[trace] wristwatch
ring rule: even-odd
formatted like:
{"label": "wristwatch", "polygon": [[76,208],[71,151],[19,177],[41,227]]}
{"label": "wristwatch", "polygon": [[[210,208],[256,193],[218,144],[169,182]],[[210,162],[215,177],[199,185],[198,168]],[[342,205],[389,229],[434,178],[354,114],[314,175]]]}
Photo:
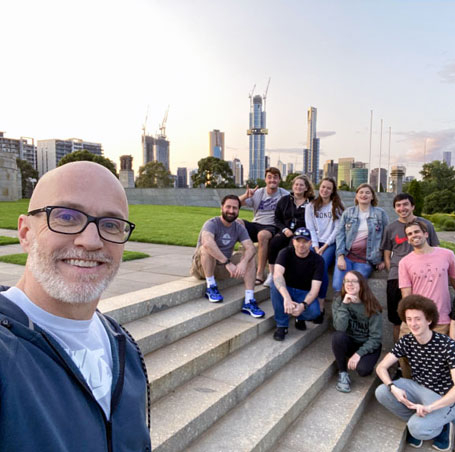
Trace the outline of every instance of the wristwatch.
{"label": "wristwatch", "polygon": [[228,257],[226,261],[226,262],[223,263],[224,266],[228,265],[231,261]]}
{"label": "wristwatch", "polygon": [[392,382],[387,385],[390,392],[391,392],[391,389],[393,385],[394,387],[394,383]]}
{"label": "wristwatch", "polygon": [[304,301],[302,302],[303,306],[304,304],[305,310],[308,309],[308,303]]}

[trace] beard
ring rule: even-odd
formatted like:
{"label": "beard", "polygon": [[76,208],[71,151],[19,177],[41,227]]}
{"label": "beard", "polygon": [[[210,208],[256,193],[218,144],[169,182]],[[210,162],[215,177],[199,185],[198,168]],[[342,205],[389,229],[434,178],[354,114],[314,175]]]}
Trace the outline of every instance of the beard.
{"label": "beard", "polygon": [[237,215],[233,214],[229,214],[224,212],[222,212],[222,218],[226,221],[230,223],[234,222],[238,217],[238,213]]}
{"label": "beard", "polygon": [[[49,254],[40,250],[37,242],[32,243],[27,262],[34,277],[50,297],[65,303],[77,304],[90,303],[99,299],[102,293],[107,287],[117,273],[120,263],[115,263],[111,257],[102,252],[96,252],[86,251],[79,249],[67,249],[59,250]],[[103,279],[97,281],[99,275],[94,274],[80,275],[76,281],[67,281],[64,276],[60,273],[57,266],[57,262],[63,259],[82,259],[99,261],[108,266],[109,271]]]}

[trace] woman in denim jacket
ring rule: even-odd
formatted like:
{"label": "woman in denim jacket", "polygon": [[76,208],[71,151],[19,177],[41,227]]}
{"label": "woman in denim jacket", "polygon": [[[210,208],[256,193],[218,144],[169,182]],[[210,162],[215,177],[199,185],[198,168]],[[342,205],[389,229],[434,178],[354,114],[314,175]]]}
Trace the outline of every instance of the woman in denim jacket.
{"label": "woman in denim jacket", "polygon": [[337,260],[334,272],[332,285],[335,292],[340,291],[345,273],[350,270],[355,270],[361,273],[365,278],[369,277],[374,267],[381,271],[384,267],[382,254],[380,247],[385,228],[388,223],[388,217],[384,210],[376,206],[378,202],[375,192],[370,184],[360,184],[356,191],[355,206],[346,209],[341,218],[336,240],[336,252]]}

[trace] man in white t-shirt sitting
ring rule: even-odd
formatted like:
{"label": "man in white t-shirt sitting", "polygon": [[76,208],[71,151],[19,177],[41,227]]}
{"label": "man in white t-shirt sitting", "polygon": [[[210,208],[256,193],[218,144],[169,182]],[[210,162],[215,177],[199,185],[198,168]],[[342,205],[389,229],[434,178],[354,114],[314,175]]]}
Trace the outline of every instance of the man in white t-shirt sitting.
{"label": "man in white t-shirt sitting", "polygon": [[81,161],[67,164],[46,173],[39,181],[30,200],[28,214],[19,216],[18,235],[22,247],[28,254],[24,273],[15,287],[0,291],[0,372],[1,397],[0,424],[1,449],[31,452],[48,450],[66,452],[89,450],[151,450],[149,430],[146,423],[146,392],[148,385],[143,359],[137,346],[127,333],[113,320],[96,311],[101,295],[115,275],[122,259],[124,245],[134,228],[134,224],[128,221],[128,205],[124,189],[116,177],[107,168],[92,162]]}
{"label": "man in white t-shirt sitting", "polygon": [[281,179],[281,174],[278,168],[271,167],[266,169],[265,176],[266,187],[252,189],[247,186],[246,193],[240,196],[241,204],[253,208],[254,212],[254,217],[252,222],[244,220],[243,221],[252,241],[258,243],[258,261],[255,284],[259,285],[264,283],[265,277],[265,271],[268,253],[268,248],[271,238],[276,234],[277,230],[275,223],[275,210],[278,202],[281,197],[289,194],[289,192],[279,186]]}
{"label": "man in white t-shirt sitting", "polygon": [[[204,224],[199,235],[197,246],[193,259],[191,270],[191,274],[200,279],[206,279],[207,287],[205,294],[209,301],[215,303],[224,301],[218,289],[216,279],[243,278],[245,286],[245,298],[242,309],[243,312],[257,318],[263,317],[265,313],[257,305],[254,295],[254,282],[256,269],[254,257],[256,253],[254,246],[243,224],[236,221],[238,217],[240,208],[240,199],[235,195],[228,195],[223,198],[221,205],[221,215],[208,220]],[[239,253],[233,253],[236,242],[240,242],[244,250],[243,255]]]}

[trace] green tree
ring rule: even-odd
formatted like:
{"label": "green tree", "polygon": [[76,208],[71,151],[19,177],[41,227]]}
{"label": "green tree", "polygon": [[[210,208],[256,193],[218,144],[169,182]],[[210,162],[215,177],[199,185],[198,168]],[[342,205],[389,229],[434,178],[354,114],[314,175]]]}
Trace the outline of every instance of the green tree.
{"label": "green tree", "polygon": [[106,167],[108,169],[118,178],[118,175],[115,168],[115,164],[109,159],[103,156],[97,155],[90,152],[84,149],[85,150],[76,151],[66,155],[58,163],[58,167],[68,163],[78,161],[92,161]]}
{"label": "green tree", "polygon": [[344,181],[342,185],[341,183],[341,185],[338,189],[338,190],[345,191],[351,191],[350,187],[349,187]]}
{"label": "green tree", "polygon": [[414,198],[415,206],[414,214],[419,216],[422,214],[424,203],[424,199],[422,193],[421,184],[422,183],[414,179],[410,183],[405,186],[403,191],[409,194]]}
{"label": "green tree", "polygon": [[22,186],[22,198],[30,198],[34,187],[39,178],[38,171],[33,168],[33,167],[28,161],[17,158],[16,160],[17,166],[21,172]]}
{"label": "green tree", "polygon": [[301,173],[295,172],[293,173],[291,173],[286,176],[286,179],[281,181],[280,186],[288,190],[291,190],[292,188],[292,181],[296,176],[301,175]]}
{"label": "green tree", "polygon": [[439,213],[449,213],[455,211],[455,193],[448,189],[443,189],[426,196],[424,199],[424,212],[428,214]]}
{"label": "green tree", "polygon": [[139,168],[138,176],[136,180],[136,187],[141,188],[165,188],[173,186],[173,179],[170,173],[161,162],[152,161]]}
{"label": "green tree", "polygon": [[437,160],[429,163],[424,164],[422,169],[420,172],[423,178],[421,188],[423,197],[425,197],[438,191],[447,189],[450,190],[455,190],[455,169],[452,167],[448,167],[446,163]]}
{"label": "green tree", "polygon": [[198,161],[198,171],[192,176],[193,186],[196,187],[203,185],[208,188],[235,188],[232,170],[231,169],[226,161],[211,156]]}

